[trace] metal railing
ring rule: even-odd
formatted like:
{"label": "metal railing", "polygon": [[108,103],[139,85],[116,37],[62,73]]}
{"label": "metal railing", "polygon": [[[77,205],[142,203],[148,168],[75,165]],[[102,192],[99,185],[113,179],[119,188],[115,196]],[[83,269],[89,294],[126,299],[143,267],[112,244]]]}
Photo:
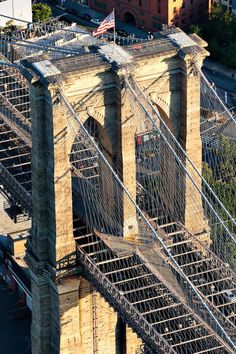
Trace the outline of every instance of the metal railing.
{"label": "metal railing", "polygon": [[17,201],[25,210],[30,211],[31,211],[32,207],[32,197],[22,186],[12,175],[0,162],[0,175],[2,184],[11,192],[13,196]]}
{"label": "metal railing", "polygon": [[81,248],[77,244],[77,254],[80,262],[82,263],[86,270],[86,277],[90,278],[97,289],[106,299],[112,307],[116,309],[120,316],[125,319],[126,323],[136,331],[140,336],[145,343],[156,353],[171,353],[173,354],[177,352],[171,348],[168,344],[155,330],[142,314],[137,311],[134,307],[124,296],[109,280],[99,269],[91,260]]}

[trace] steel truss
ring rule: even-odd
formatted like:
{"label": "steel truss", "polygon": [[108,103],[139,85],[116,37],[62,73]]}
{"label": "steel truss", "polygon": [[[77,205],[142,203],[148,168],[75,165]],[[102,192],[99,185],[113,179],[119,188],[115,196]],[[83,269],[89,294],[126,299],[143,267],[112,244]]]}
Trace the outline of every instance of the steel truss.
{"label": "steel truss", "polygon": [[223,343],[219,342],[209,328],[205,326],[201,320],[196,316],[174,295],[172,290],[149,269],[144,261],[139,257],[132,253],[122,256],[120,256],[110,249],[106,243],[98,236],[93,233],[76,237],[78,259],[84,270],[84,276],[90,280],[109,303],[119,314],[136,332],[148,346],[149,350],[154,353],[160,352],[175,353],[199,353],[205,350],[205,344],[209,350],[215,353],[224,353],[226,349]]}
{"label": "steel truss", "polygon": [[[207,351],[217,353],[229,353],[230,349],[196,316],[173,293],[162,280],[153,273],[137,255],[133,254],[120,256],[110,249],[100,237],[92,232],[88,235],[76,236],[78,261],[84,266],[85,274],[93,283],[110,304],[140,336],[143,340],[154,353],[162,351],[168,353],[189,353],[190,345],[194,346],[191,353],[203,353]],[[26,131],[25,140],[30,139],[31,130],[29,112],[27,100],[28,95],[27,90],[24,94],[20,93],[17,98],[11,97],[12,89],[8,86],[7,90],[1,95],[5,110],[3,114],[8,117],[0,122],[3,148],[0,161],[2,165],[1,172],[6,187],[13,192],[25,207],[31,208],[31,198],[30,145],[24,140],[23,131]],[[199,252],[195,248],[195,242],[187,242],[186,238],[181,238],[183,232],[175,230],[166,234],[170,237],[177,237],[176,245],[168,246],[178,263],[183,260],[180,266],[188,269],[189,264],[195,265],[213,259],[209,253],[203,262],[200,258],[195,261],[191,257]],[[83,154],[86,147],[79,139],[71,155],[71,160],[75,174],[80,177],[96,179],[98,177],[96,160],[97,156]],[[20,151],[17,155],[13,153],[19,148],[14,144],[8,153],[6,146],[9,142],[14,143],[21,140]],[[192,274],[186,274],[190,279],[207,274],[208,270],[202,270]],[[210,285],[211,281],[206,283],[197,285],[197,289]],[[16,85],[13,73],[8,84]],[[204,300],[216,294],[204,294]],[[220,266],[217,262],[214,266],[216,270]],[[92,175],[87,174],[89,169],[93,171]],[[82,167],[85,162],[88,167]],[[20,89],[25,90],[23,84]],[[222,279],[214,281],[220,283]],[[228,319],[234,317],[229,314]],[[230,280],[225,277],[223,281]],[[188,232],[184,230],[184,235]],[[21,138],[16,135],[20,134]]]}

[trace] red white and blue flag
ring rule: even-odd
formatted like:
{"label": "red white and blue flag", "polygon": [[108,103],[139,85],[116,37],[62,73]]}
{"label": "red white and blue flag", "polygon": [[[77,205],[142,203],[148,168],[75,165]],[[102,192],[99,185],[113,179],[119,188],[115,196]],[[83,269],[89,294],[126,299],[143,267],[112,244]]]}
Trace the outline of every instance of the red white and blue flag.
{"label": "red white and blue flag", "polygon": [[94,36],[97,36],[102,34],[106,32],[107,30],[115,27],[115,22],[114,9],[102,22],[98,28],[92,32],[93,37]]}

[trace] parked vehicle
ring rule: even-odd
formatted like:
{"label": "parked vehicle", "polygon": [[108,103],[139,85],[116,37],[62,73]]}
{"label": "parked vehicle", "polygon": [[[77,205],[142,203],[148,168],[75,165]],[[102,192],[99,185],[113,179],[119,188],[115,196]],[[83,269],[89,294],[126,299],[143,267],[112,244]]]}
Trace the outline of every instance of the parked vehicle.
{"label": "parked vehicle", "polygon": [[89,21],[97,25],[100,25],[102,21],[98,19],[92,19]]}
{"label": "parked vehicle", "polygon": [[80,18],[84,20],[89,21],[92,19],[91,15],[90,15],[86,13],[79,15]]}
{"label": "parked vehicle", "polygon": [[60,17],[60,21],[62,21],[68,23],[69,25],[73,23],[72,22],[70,18],[68,17],[70,16],[64,15]]}
{"label": "parked vehicle", "polygon": [[74,15],[78,15],[78,11],[74,9],[70,8],[71,9],[67,9],[67,12]]}
{"label": "parked vehicle", "polygon": [[230,302],[236,301],[236,294],[235,294],[231,291],[229,290],[225,290],[227,291],[224,291],[223,295],[226,300]]}
{"label": "parked vehicle", "polygon": [[116,32],[118,36],[124,37],[128,37],[129,35],[125,30],[121,29],[117,29]]}

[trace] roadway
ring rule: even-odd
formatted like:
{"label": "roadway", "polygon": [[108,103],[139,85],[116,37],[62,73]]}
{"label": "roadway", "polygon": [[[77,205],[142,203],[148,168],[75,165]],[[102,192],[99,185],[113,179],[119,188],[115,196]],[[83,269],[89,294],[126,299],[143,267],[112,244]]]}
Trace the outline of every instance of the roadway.
{"label": "roadway", "polygon": [[[223,297],[222,293],[225,289],[229,289],[230,284],[224,279],[220,279],[217,283],[223,283],[222,288],[218,288],[218,285],[214,287],[214,291],[218,294],[213,293],[212,289],[210,288],[210,292],[204,293],[204,296],[209,296],[215,306],[223,305],[224,309],[222,309],[223,314],[229,317],[232,323],[234,323],[235,309],[235,304],[233,304],[228,302],[229,311],[228,309],[227,314],[224,310],[226,305],[225,301],[225,297]],[[200,255],[196,254],[198,251],[192,250],[190,246],[186,245],[183,247],[181,244],[181,247],[176,247],[178,248],[173,250],[176,252],[174,256],[179,258],[179,261],[181,264],[181,266],[186,265],[186,263],[195,263],[200,261],[201,259]],[[197,286],[203,288],[203,293],[205,289],[204,287],[209,285],[208,279],[212,284],[212,282],[216,283],[218,279],[213,279],[213,277],[206,279],[207,276],[201,274],[200,278],[195,280],[201,280]],[[188,275],[196,277],[200,273],[206,273],[206,269],[202,269],[198,267],[195,274]],[[4,128],[5,123],[2,121],[2,125]],[[217,272],[215,276],[219,275]],[[219,293],[219,299],[217,297]],[[4,135],[6,133],[3,131]],[[4,152],[6,149],[4,147]],[[181,242],[184,240],[178,241]],[[183,260],[184,264],[182,264]],[[13,134],[13,132],[10,133]]]}
{"label": "roadway", "polygon": [[[209,80],[214,83],[220,96],[224,100],[225,95],[225,91],[227,92],[231,102],[232,106],[236,106],[236,80],[231,79],[226,76],[222,74],[222,70],[218,72],[216,68],[218,63],[214,66],[214,70],[212,69],[208,59],[204,63],[203,71]],[[70,0],[65,0],[65,7],[72,8],[78,12],[78,14],[87,14],[94,18],[102,20],[105,18],[105,15],[86,6],[81,4],[72,3],[72,5]],[[125,31],[130,34],[134,34],[138,38],[147,38],[147,31],[138,28],[132,25],[116,20],[116,27]],[[67,13],[66,16],[68,19],[72,21],[87,27],[97,27],[92,22],[86,21],[71,13]],[[67,12],[63,10],[54,6],[50,2],[50,0],[41,0],[40,2],[48,3],[51,7],[53,16],[59,16]]]}
{"label": "roadway", "polygon": [[[98,19],[102,20],[107,16],[104,14],[99,12],[89,8],[89,7],[84,5],[78,4],[75,3],[71,4],[71,1],[65,1],[65,8],[68,3],[68,8],[72,8],[79,12],[77,13],[80,14],[88,14],[94,19]],[[137,38],[142,38],[146,39],[147,37],[147,31],[144,30],[136,27],[127,23],[124,23],[118,20],[116,20],[116,28],[119,29],[117,28],[124,30],[128,33],[130,34],[134,34]],[[67,13],[66,17],[73,22],[75,22],[82,25],[82,26],[91,27],[97,27],[96,25],[89,21],[84,20],[73,14],[69,13]],[[46,3],[51,6],[52,10],[52,15],[56,17],[66,13],[66,11],[60,9],[60,8],[53,6],[49,1],[45,0],[40,0],[40,2],[45,3]]]}
{"label": "roadway", "polygon": [[203,71],[206,76],[210,82],[214,83],[217,89],[218,94],[220,95],[224,102],[225,96],[225,91],[226,91],[230,100],[232,106],[236,106],[236,81],[227,77],[221,73],[216,71],[215,69],[213,70],[212,71],[208,65],[203,67]]}

